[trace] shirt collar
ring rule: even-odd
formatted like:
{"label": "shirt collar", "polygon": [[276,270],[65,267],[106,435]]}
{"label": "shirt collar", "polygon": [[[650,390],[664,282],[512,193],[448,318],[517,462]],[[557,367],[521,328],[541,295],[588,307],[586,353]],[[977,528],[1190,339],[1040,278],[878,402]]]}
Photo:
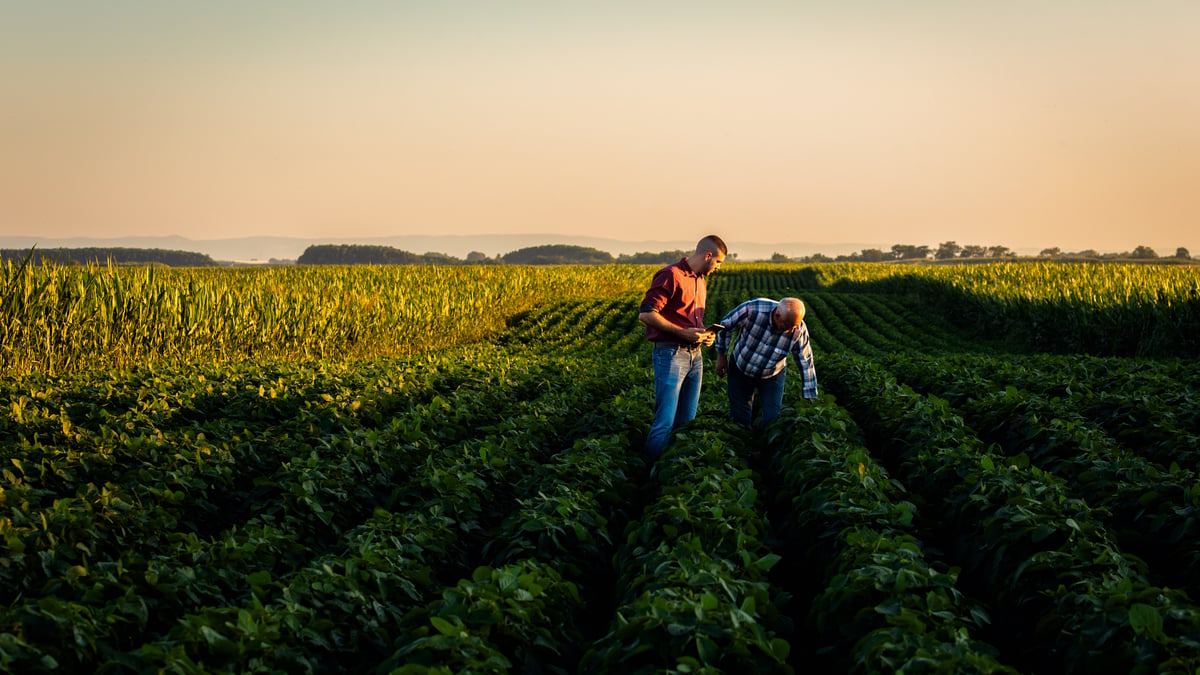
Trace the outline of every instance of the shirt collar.
{"label": "shirt collar", "polygon": [[690,276],[697,277],[700,276],[694,272],[691,268],[687,261],[687,257],[685,256],[676,264],[684,273]]}

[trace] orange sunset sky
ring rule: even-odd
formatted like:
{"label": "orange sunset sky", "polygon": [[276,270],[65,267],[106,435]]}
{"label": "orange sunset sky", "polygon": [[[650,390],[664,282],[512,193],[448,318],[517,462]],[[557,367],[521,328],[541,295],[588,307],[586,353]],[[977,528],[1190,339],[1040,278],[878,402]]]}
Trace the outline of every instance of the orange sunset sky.
{"label": "orange sunset sky", "polygon": [[1170,256],[1181,246],[1200,256],[1200,1],[938,1],[536,2],[83,1],[0,0],[0,234],[50,237],[176,235],[197,239],[270,235],[337,238],[427,234],[558,233],[632,240],[691,240],[713,231],[731,241],[931,245],[946,241],[1026,249],[1126,251],[1143,244]]}

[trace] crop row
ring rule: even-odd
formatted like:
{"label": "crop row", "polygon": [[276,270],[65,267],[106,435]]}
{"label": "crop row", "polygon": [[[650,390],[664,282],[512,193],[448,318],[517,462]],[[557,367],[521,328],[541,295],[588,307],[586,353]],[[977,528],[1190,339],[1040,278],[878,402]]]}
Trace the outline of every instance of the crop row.
{"label": "crop row", "polygon": [[833,357],[825,359],[835,393],[885,457],[885,463],[916,497],[920,511],[942,514],[921,524],[968,580],[972,592],[991,601],[996,628],[986,638],[1020,669],[1036,669],[1039,660],[1051,659],[1057,672],[1133,672],[1150,668],[1163,672],[1192,672],[1200,663],[1200,612],[1182,591],[1150,585],[1142,560],[1124,553],[1101,524],[1101,514],[1069,492],[1062,480],[1031,466],[1010,465],[1002,454],[985,445],[942,400],[924,397],[903,386],[879,366],[860,359]]}
{"label": "crop row", "polygon": [[903,486],[889,477],[885,469],[873,460],[848,413],[826,397],[813,404],[787,409],[771,431],[772,471],[778,478],[775,530],[787,551],[800,594],[810,600],[807,625],[817,660],[809,665],[826,672],[1016,672],[998,660],[998,649],[975,638],[990,620],[986,610],[966,597],[957,586],[957,572],[927,558],[913,523],[917,507],[905,498]]}
{"label": "crop row", "polygon": [[740,440],[721,422],[702,416],[677,436],[651,473],[662,491],[627,528],[625,540],[613,559],[618,574],[616,618],[607,633],[593,642],[580,665],[581,672],[651,673],[670,668],[683,672],[792,672],[787,662],[791,646],[780,634],[786,629],[767,574],[780,558],[763,542],[767,529],[763,506],[751,471],[746,466]]}
{"label": "crop row", "polygon": [[[1037,355],[1019,359],[960,354],[943,358],[944,368],[974,374],[977,378],[995,383],[994,388],[1013,387],[1060,402],[1100,425],[1122,444],[1132,448],[1165,465],[1175,461],[1185,464],[1195,464],[1200,456],[1200,400],[1190,383],[1200,380],[1200,372],[1195,363],[1186,361],[1107,358],[1081,355]],[[948,392],[954,392],[956,382],[948,381]]]}
{"label": "crop row", "polygon": [[[129,647],[192,608],[220,608],[259,598],[270,584],[324,551],[337,557],[339,533],[350,532],[374,509],[394,510],[407,505],[424,508],[425,502],[399,479],[412,472],[414,481],[428,480],[429,461],[464,443],[477,443],[470,453],[483,457],[514,440],[542,448],[569,434],[595,398],[612,394],[592,381],[551,389],[529,389],[540,394],[528,403],[510,397],[514,389],[479,390],[477,404],[468,405],[468,391],[462,391],[454,409],[440,397],[384,428],[343,435],[335,428],[306,441],[312,448],[284,462],[268,483],[281,500],[282,510],[271,509],[269,499],[249,523],[223,532],[211,542],[192,533],[169,530],[160,535],[161,548],[152,547],[151,524],[118,528],[124,548],[113,556],[93,555],[60,536],[46,537],[23,525],[9,524],[8,568],[28,591],[5,615],[4,625],[34,649],[62,663],[85,662]],[[106,524],[94,512],[77,514],[76,524],[92,537]],[[64,629],[89,637],[73,653],[59,634]],[[156,508],[145,505],[125,512],[154,520]],[[478,442],[478,431],[493,429],[494,442]],[[446,481],[464,473],[459,469],[435,472]],[[198,629],[209,624],[191,617]],[[47,542],[51,545],[37,552],[33,547]]]}
{"label": "crop row", "polygon": [[1052,398],[996,383],[922,359],[898,358],[893,360],[891,369],[921,391],[937,390],[960,411],[984,441],[998,444],[1011,462],[1035,465],[1066,480],[1074,492],[1102,511],[1102,519],[1126,550],[1137,551],[1151,563],[1151,571],[1169,585],[1183,588],[1194,595],[1200,592],[1200,545],[1196,542],[1200,529],[1200,484],[1192,467],[1199,458],[1181,443],[1167,468],[1123,447],[1074,405],[1074,398]]}
{"label": "crop row", "polygon": [[[58,446],[27,442],[28,458],[12,462],[24,476],[6,470],[6,516],[0,524],[9,554],[7,601],[19,593],[38,595],[64,575],[85,573],[90,561],[107,561],[135,548],[140,555],[175,561],[186,551],[209,553],[201,540],[216,535],[222,549],[242,552],[248,539],[257,542],[256,548],[274,551],[280,565],[287,565],[296,541],[308,541],[307,549],[319,545],[367,514],[388,493],[393,476],[405,474],[429,451],[414,442],[454,443],[470,434],[474,426],[502,419],[529,387],[511,380],[508,387],[489,386],[486,381],[459,390],[454,407],[445,398],[399,403],[378,388],[372,392],[346,390],[338,395],[302,390],[275,399],[256,393],[254,384],[228,392],[226,413],[200,426],[163,431],[154,419],[134,409],[124,416],[129,424],[106,426],[105,415],[75,428]],[[237,423],[235,410],[247,407],[267,409],[289,397],[294,400],[273,410],[279,416],[253,425]],[[389,418],[385,426],[359,426],[377,406],[407,412]],[[47,489],[43,473],[30,476],[24,467],[53,469],[54,491]],[[276,536],[282,538],[276,549],[264,545]],[[237,566],[225,578],[238,580]],[[331,500],[338,506],[329,509],[322,502]],[[17,436],[37,438],[37,431]]]}

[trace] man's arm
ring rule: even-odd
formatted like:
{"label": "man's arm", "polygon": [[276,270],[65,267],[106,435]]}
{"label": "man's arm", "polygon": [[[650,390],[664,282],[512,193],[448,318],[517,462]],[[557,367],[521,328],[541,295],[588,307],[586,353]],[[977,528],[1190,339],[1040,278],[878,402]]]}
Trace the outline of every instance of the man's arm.
{"label": "man's arm", "polygon": [[739,325],[744,323],[748,315],[748,302],[743,302],[725,315],[719,323],[725,326],[725,329],[717,332],[715,340],[713,344],[718,354],[718,359],[723,355],[727,354],[730,344],[732,331],[736,328],[740,333],[745,326]]}
{"label": "man's arm", "polygon": [[803,384],[801,393],[804,398],[810,400],[817,398],[818,394],[818,388],[814,360],[806,324],[801,320],[800,327],[801,335],[793,345],[792,352],[796,359],[799,366]]}
{"label": "man's arm", "polygon": [[725,315],[719,323],[726,327],[722,330],[718,331],[714,344],[717,354],[715,365],[715,373],[723,378],[728,372],[728,354],[733,329],[737,328],[739,333],[744,331],[744,325],[748,316],[748,302],[743,302]]}
{"label": "man's arm", "polygon": [[728,359],[726,353],[722,351],[718,351],[715,364],[715,372],[718,376],[723,377],[728,373]]}
{"label": "man's arm", "polygon": [[702,343],[706,345],[711,344],[715,336],[702,328],[681,328],[669,322],[659,313],[655,311],[641,311],[638,316],[639,320],[648,326],[667,334],[675,336],[684,344]]}

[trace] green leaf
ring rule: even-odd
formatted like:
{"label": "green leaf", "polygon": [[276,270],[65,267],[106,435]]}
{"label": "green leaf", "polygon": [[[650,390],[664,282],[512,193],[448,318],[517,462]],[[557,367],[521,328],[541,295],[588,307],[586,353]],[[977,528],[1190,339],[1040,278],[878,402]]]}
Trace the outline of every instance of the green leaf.
{"label": "green leaf", "polygon": [[891,598],[876,606],[875,611],[880,614],[887,616],[897,616],[902,612],[902,608],[898,599]]}
{"label": "green leaf", "polygon": [[776,659],[781,663],[786,661],[790,653],[790,643],[781,638],[773,638],[771,641],[771,652]]}
{"label": "green leaf", "polygon": [[752,616],[756,613],[756,603],[753,596],[749,596],[742,602],[741,611]]}
{"label": "green leaf", "polygon": [[1138,635],[1145,635],[1157,641],[1165,640],[1166,636],[1163,632],[1163,621],[1162,617],[1155,608],[1143,603],[1135,603],[1130,607],[1129,614],[1130,625]]}
{"label": "green leaf", "polygon": [[202,625],[200,628],[200,633],[209,645],[214,645],[220,642],[226,642],[229,640],[220,633],[208,626]]}
{"label": "green leaf", "polygon": [[710,593],[705,592],[701,597],[701,607],[706,611],[714,611],[719,605],[719,599]]}
{"label": "green leaf", "polygon": [[771,553],[759,558],[755,565],[760,570],[766,572],[773,568],[781,559],[780,555]]}
{"label": "green leaf", "polygon": [[246,579],[251,586],[260,586],[269,585],[271,582],[271,574],[267,571],[260,571],[248,575]]}
{"label": "green leaf", "polygon": [[1042,524],[1035,528],[1031,536],[1032,541],[1035,543],[1042,541],[1056,532],[1056,528],[1046,524]]}
{"label": "green leaf", "polygon": [[431,618],[431,623],[436,630],[443,635],[450,636],[457,636],[460,632],[459,627],[440,617],[435,616]]}
{"label": "green leaf", "polygon": [[498,585],[502,593],[510,593],[519,588],[519,577],[515,574],[506,570],[499,574]]}

